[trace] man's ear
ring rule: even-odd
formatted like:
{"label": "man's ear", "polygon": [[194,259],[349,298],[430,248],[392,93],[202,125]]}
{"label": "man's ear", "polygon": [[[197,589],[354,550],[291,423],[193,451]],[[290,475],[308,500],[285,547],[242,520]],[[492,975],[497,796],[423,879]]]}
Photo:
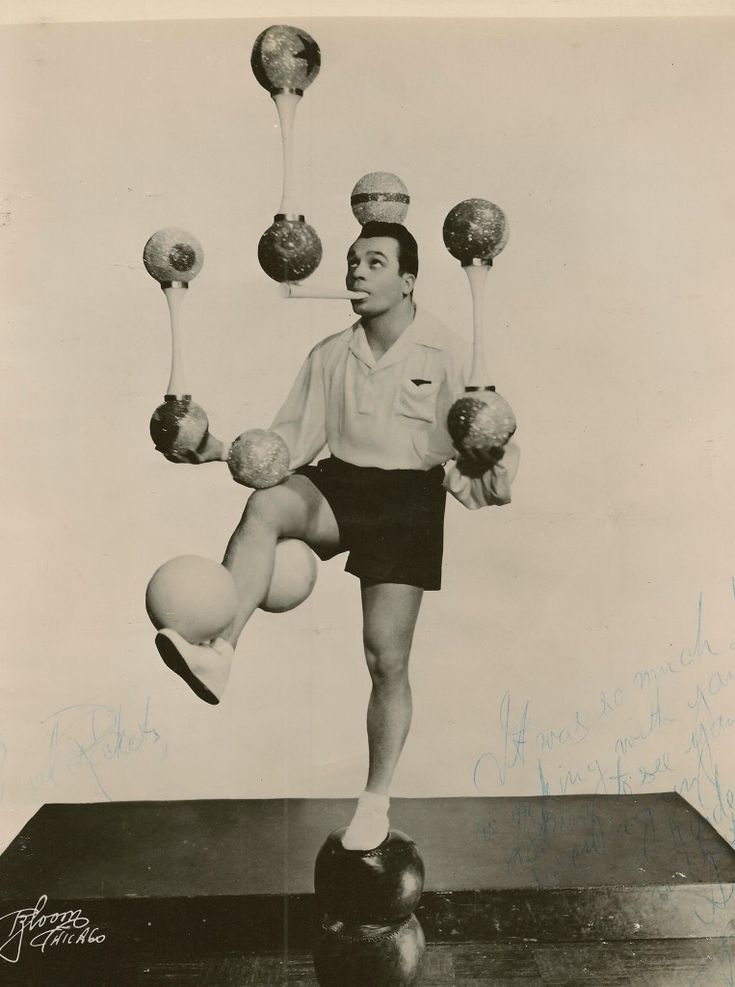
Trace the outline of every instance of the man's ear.
{"label": "man's ear", "polygon": [[403,281],[403,292],[404,296],[409,296],[414,289],[416,277],[411,273],[406,272],[402,275]]}

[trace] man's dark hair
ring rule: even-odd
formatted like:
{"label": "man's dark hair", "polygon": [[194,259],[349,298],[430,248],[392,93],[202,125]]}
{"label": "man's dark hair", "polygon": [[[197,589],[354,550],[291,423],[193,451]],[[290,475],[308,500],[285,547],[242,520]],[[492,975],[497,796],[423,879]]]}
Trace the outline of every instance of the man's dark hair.
{"label": "man's dark hair", "polygon": [[417,276],[418,272],[418,247],[415,239],[408,229],[403,224],[375,221],[370,221],[363,225],[361,229],[360,238],[383,237],[389,237],[395,239],[398,245],[397,255],[398,255],[399,274],[408,273]]}

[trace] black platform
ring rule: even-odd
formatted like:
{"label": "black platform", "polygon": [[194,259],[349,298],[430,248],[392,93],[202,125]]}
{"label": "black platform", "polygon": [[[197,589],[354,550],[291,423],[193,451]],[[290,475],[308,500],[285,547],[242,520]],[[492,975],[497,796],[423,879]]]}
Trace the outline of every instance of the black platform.
{"label": "black platform", "polygon": [[[418,913],[429,942],[558,941],[592,942],[723,937],[735,931],[735,851],[680,797],[673,794],[641,796],[565,796],[561,797],[398,799],[393,803],[392,824],[415,838],[426,863],[426,887]],[[339,800],[209,800],[46,805],[34,816],[0,859],[0,916],[35,905],[41,895],[48,895],[47,911],[78,907],[106,935],[105,952],[118,945],[154,954],[187,949],[291,950],[308,948],[313,917],[313,863],[327,832],[347,821],[353,803]],[[0,940],[6,940],[10,928],[0,928]]]}

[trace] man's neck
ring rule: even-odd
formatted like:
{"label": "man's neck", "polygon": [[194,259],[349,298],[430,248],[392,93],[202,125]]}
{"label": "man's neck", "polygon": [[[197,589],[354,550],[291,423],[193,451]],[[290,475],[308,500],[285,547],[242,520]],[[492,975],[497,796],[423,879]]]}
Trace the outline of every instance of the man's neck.
{"label": "man's neck", "polygon": [[362,325],[371,350],[376,359],[383,355],[395,342],[407,327],[412,323],[415,313],[415,306],[411,297],[407,296],[401,303],[391,310],[373,318],[362,319]]}

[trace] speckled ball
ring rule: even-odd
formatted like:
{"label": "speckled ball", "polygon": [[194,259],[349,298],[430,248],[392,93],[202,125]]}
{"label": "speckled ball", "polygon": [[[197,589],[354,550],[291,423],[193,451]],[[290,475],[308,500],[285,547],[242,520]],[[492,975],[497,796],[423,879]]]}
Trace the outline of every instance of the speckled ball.
{"label": "speckled ball", "polygon": [[503,446],[515,432],[517,425],[515,416],[508,402],[497,392],[489,390],[468,393],[456,401],[449,410],[447,426],[455,448],[461,453],[471,450],[483,451]]}
{"label": "speckled ball", "polygon": [[387,172],[371,172],[360,178],[353,188],[350,201],[353,214],[361,225],[373,221],[396,223],[402,223],[407,214],[410,202],[410,198],[407,187],[398,176]]}
{"label": "speckled ball", "polygon": [[299,281],[307,277],[315,271],[322,259],[322,245],[319,237],[314,228],[302,220],[276,220],[263,234],[258,245],[258,260],[263,270],[269,277],[278,282]]}
{"label": "speckled ball", "polygon": [[262,32],[255,41],[251,56],[251,66],[257,81],[273,95],[278,92],[291,91],[303,92],[314,80],[319,73],[321,58],[319,46],[307,32],[295,27],[284,25],[273,25]]}
{"label": "speckled ball", "polygon": [[235,481],[249,487],[258,489],[274,486],[286,478],[289,472],[290,453],[286,444],[278,433],[261,429],[252,429],[243,433],[232,443],[227,460],[230,471]]}
{"label": "speckled ball", "polygon": [[151,236],[144,247],[143,258],[144,264],[148,272],[153,278],[162,283],[175,281],[187,282],[193,279],[202,268],[204,256],[202,247],[197,238],[187,231],[176,227],[170,227],[159,230]]}
{"label": "speckled ball", "polygon": [[167,395],[164,401],[154,412],[150,421],[150,435],[159,451],[168,453],[183,454],[196,450],[206,436],[209,425],[207,415],[201,407],[191,400],[189,395],[178,397]]}
{"label": "speckled ball", "polygon": [[463,266],[478,262],[490,263],[507,243],[509,232],[505,215],[499,207],[488,200],[474,198],[464,200],[451,209],[443,224],[443,237],[445,245],[452,256],[459,260]]}

